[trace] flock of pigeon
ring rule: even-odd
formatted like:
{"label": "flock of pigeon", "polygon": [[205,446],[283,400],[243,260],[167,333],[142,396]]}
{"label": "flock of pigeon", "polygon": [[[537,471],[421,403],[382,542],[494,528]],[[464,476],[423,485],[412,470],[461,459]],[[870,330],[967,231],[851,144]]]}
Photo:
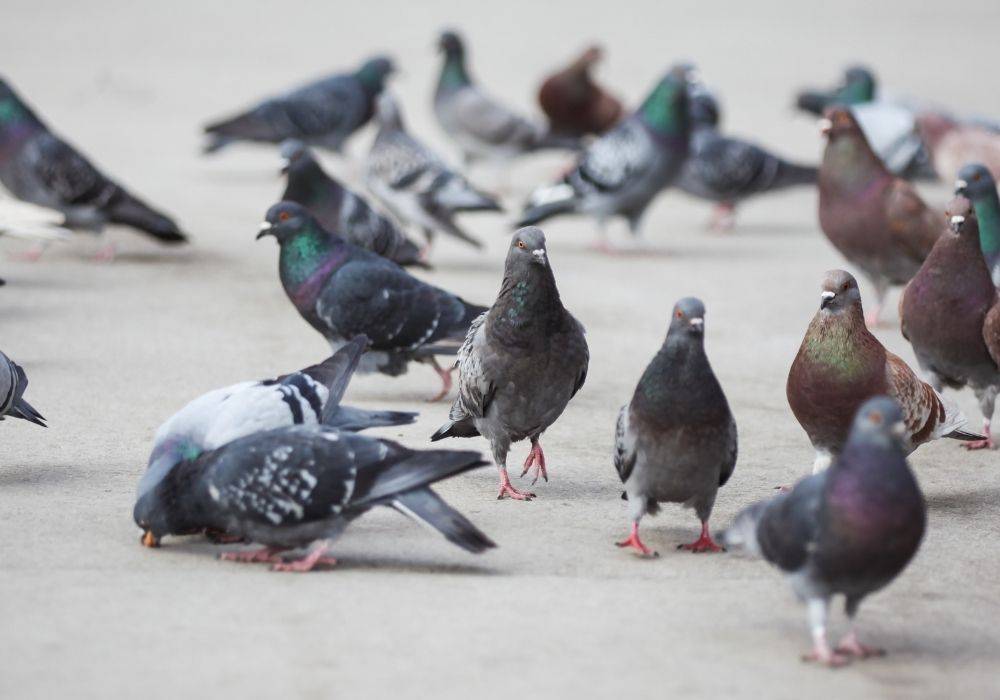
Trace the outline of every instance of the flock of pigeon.
{"label": "flock of pigeon", "polygon": [[[400,107],[385,88],[394,66],[387,57],[274,97],[206,128],[208,153],[245,141],[280,145],[288,183],[281,201],[271,206],[257,236],[276,239],[280,282],[299,315],[330,342],[334,354],[319,364],[271,379],[244,382],[198,396],[159,428],[133,513],[145,545],[155,548],[166,535],[204,535],[219,543],[257,543],[262,548],[225,550],[222,559],[270,563],[275,570],[304,571],[333,562],[329,548],[348,523],[375,506],[388,506],[424,523],[470,553],[495,547],[491,539],[434,492],[436,482],[488,464],[477,451],[418,449],[362,434],[368,428],[413,423],[416,413],[362,410],[340,403],[355,370],[397,376],[415,362],[431,366],[443,383],[435,400],[449,395],[456,368],[458,389],[449,417],[430,439],[485,437],[500,477],[498,499],[531,500],[536,494],[513,486],[506,461],[513,442],[531,441],[520,477],[549,480],[541,438],[585,383],[590,359],[584,329],[562,303],[540,222],[556,216],[623,217],[635,233],[651,200],[670,185],[719,205],[712,225],[730,227],[739,201],[789,185],[818,185],[820,226],[833,245],[870,281],[879,302],[866,319],[857,280],[845,271],[831,270],[822,282],[819,305],[787,377],[787,402],[817,451],[812,475],[741,512],[719,540],[758,553],[787,574],[796,593],[808,604],[814,659],[832,666],[879,653],[850,633],[835,647],[827,642],[826,623],[831,597],[842,593],[852,622],[862,598],[892,582],[918,550],[927,521],[923,496],[905,457],[923,443],[942,437],[963,440],[968,448],[991,448],[990,423],[1000,383],[1000,204],[994,179],[1000,170],[1000,131],[991,123],[879,97],[871,71],[852,67],[836,89],[801,93],[798,106],[821,116],[827,145],[819,168],[795,164],[720,131],[720,105],[689,64],[672,67],[631,114],[590,76],[602,52],[594,47],[544,82],[538,94],[546,125],[507,109],[471,80],[462,39],[450,30],[439,37],[443,63],[433,101],[434,113],[469,165],[551,148],[578,151],[575,164],[557,181],[530,194],[511,240],[497,299],[485,308],[410,275],[405,266],[430,268],[429,250],[437,232],[480,247],[455,219],[464,212],[501,212],[501,204],[407,131]],[[617,546],[654,556],[639,535],[640,520],[667,502],[692,507],[702,526],[699,538],[680,547],[697,553],[722,551],[708,527],[714,500],[737,466],[737,425],[704,350],[705,308],[700,300],[688,297],[675,303],[664,342],[618,415],[612,456],[628,505],[630,532]],[[99,230],[106,223],[129,225],[167,244],[186,241],[176,224],[111,180],[56,134],[4,82],[0,82],[0,182],[19,200],[62,213],[65,227]],[[364,174],[376,207],[325,173],[310,148],[338,151],[370,119],[378,126]],[[903,334],[912,344],[925,380],[869,333],[889,286],[907,284],[899,310]],[[28,378],[19,366],[0,352],[0,414],[46,425],[24,396]],[[909,180],[934,175],[956,179],[957,196],[943,213],[924,203]],[[944,386],[973,389],[984,413],[984,435],[964,431],[965,417],[940,393]],[[421,245],[408,238],[409,228],[423,232]]]}

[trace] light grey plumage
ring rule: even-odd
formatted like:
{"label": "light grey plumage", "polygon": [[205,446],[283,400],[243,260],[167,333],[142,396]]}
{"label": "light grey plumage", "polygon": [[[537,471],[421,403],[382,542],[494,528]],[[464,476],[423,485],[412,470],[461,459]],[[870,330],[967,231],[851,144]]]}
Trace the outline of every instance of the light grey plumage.
{"label": "light grey plumage", "polygon": [[47,428],[44,417],[22,397],[28,385],[28,379],[23,369],[2,352],[0,352],[0,420],[9,417],[19,418]]}

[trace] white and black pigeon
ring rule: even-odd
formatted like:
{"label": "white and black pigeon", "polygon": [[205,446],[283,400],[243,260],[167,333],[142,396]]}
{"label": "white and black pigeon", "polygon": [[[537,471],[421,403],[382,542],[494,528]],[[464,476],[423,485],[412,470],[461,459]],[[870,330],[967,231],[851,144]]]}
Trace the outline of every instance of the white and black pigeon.
{"label": "white and black pigeon", "polygon": [[[814,647],[805,658],[838,667],[851,658],[864,658],[885,653],[860,643],[853,623],[862,599],[888,585],[902,572],[918,550],[925,530],[926,509],[921,490],[906,461],[900,438],[906,430],[903,413],[893,399],[883,396],[867,400],[857,412],[845,449],[826,471],[804,478],[789,492],[751,506],[740,513],[722,538],[727,545],[742,546],[778,567],[786,576],[797,596],[808,605],[808,616]],[[835,595],[845,595],[845,611],[852,624],[850,631],[834,649],[828,644],[826,631],[829,605]]]}
{"label": "white and black pigeon", "polygon": [[28,379],[23,369],[6,355],[0,351],[0,420],[10,417],[26,420],[42,427],[46,427],[45,418],[24,399],[23,395],[28,385]]}
{"label": "white and black pigeon", "polygon": [[453,217],[461,212],[503,211],[495,198],[474,188],[466,179],[452,169],[435,153],[407,132],[397,102],[386,92],[378,100],[376,117],[378,132],[367,159],[366,178],[369,189],[381,202],[403,222],[419,227],[423,231],[429,246],[436,232],[442,232],[480,249],[483,245],[457,225]]}
{"label": "white and black pigeon", "polygon": [[474,321],[458,355],[459,394],[450,411],[448,420],[431,438],[484,436],[490,443],[500,478],[498,499],[508,496],[526,501],[535,495],[514,489],[509,479],[506,462],[511,443],[530,438],[531,448],[521,477],[533,469],[533,484],[539,476],[548,481],[544,454],[539,441],[543,432],[555,422],[585,382],[589,360],[589,353],[582,326],[562,304],[547,254],[544,235],[540,229],[529,226],[514,233],[506,260],[504,276],[498,297],[491,308]]}
{"label": "white and black pigeon", "polygon": [[726,398],[705,354],[704,345],[704,304],[696,298],[683,298],[674,307],[666,339],[640,379],[630,403],[622,407],[618,417],[615,436],[614,465],[625,487],[623,495],[628,500],[631,529],[629,537],[617,543],[618,547],[630,547],[644,555],[653,554],[639,537],[639,522],[645,514],[656,515],[662,502],[675,502],[693,508],[701,523],[701,535],[695,542],[677,546],[692,552],[714,552],[722,550],[712,539],[709,530],[709,520],[718,490],[733,474],[737,457],[737,428]]}
{"label": "white and black pigeon", "polygon": [[[294,426],[251,434],[181,463],[137,501],[132,515],[144,533],[143,542],[153,545],[166,535],[184,535],[208,530],[224,533],[230,539],[264,544],[264,549],[222,553],[221,559],[249,562],[270,562],[275,570],[305,572],[317,565],[337,563],[326,552],[350,522],[376,506],[389,506],[438,532],[451,542],[469,552],[479,553],[496,546],[490,539],[431,489],[433,483],[487,464],[478,452],[437,450],[415,451],[393,442],[321,426]],[[280,553],[309,547],[302,557],[285,562]]]}

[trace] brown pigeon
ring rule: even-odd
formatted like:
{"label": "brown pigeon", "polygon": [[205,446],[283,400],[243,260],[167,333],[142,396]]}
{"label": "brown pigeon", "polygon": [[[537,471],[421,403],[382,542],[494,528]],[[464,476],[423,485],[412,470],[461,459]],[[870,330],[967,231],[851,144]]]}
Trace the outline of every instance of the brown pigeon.
{"label": "brown pigeon", "polygon": [[930,153],[934,170],[943,181],[950,183],[955,181],[961,168],[968,163],[976,162],[984,164],[988,168],[994,179],[1000,178],[1000,133],[981,125],[963,124],[937,112],[925,112],[918,115],[916,121],[918,133]]}
{"label": "brown pigeon", "polygon": [[549,121],[551,132],[575,136],[582,136],[588,134],[602,134],[619,122],[625,112],[619,100],[596,84],[590,74],[591,69],[604,56],[600,46],[590,46],[566,68],[546,78],[539,91],[538,100]]}
{"label": "brown pigeon", "polygon": [[870,325],[876,324],[889,285],[903,285],[914,276],[945,226],[944,218],[925,204],[911,184],[892,175],[871,148],[853,115],[847,109],[833,108],[826,112],[821,128],[828,138],[819,174],[819,216],[821,227],[832,244],[853,264],[862,270],[875,286],[877,304],[867,319]]}

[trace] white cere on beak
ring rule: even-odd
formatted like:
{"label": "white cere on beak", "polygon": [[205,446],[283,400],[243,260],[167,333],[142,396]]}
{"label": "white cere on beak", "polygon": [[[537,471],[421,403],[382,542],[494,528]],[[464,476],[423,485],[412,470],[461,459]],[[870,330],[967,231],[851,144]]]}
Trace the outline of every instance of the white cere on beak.
{"label": "white cere on beak", "polygon": [[835,297],[836,295],[834,292],[830,291],[823,291],[821,294],[821,298],[824,299],[831,299]]}
{"label": "white cere on beak", "polygon": [[965,180],[963,179],[959,179],[955,181],[955,188],[958,189],[963,189],[967,187],[969,183]]}
{"label": "white cere on beak", "polygon": [[831,120],[827,118],[823,118],[818,121],[819,128],[822,133],[826,133],[832,130],[833,125]]}
{"label": "white cere on beak", "polygon": [[263,220],[259,226],[258,232],[263,232],[271,229],[273,225],[269,222]]}
{"label": "white cere on beak", "polygon": [[546,253],[544,249],[536,249],[532,251],[532,253],[540,263],[544,264],[546,261]]}
{"label": "white cere on beak", "polygon": [[901,439],[905,436],[907,431],[905,423],[902,421],[897,421],[891,428],[891,433],[896,437]]}
{"label": "white cere on beak", "polygon": [[702,318],[691,318],[689,322],[692,326],[699,328],[703,327],[704,321]]}
{"label": "white cere on beak", "polygon": [[965,217],[961,215],[953,215],[950,220],[951,224],[956,226],[961,225],[965,221]]}

